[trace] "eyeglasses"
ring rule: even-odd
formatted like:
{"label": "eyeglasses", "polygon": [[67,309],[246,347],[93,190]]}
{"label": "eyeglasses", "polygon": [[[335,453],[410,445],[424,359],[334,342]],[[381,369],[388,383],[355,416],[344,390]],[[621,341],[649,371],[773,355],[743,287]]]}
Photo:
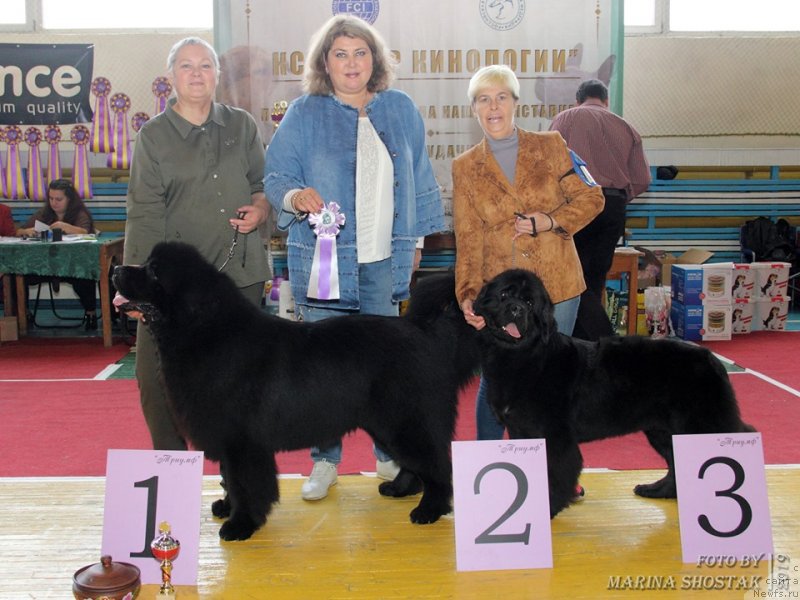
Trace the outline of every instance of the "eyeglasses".
{"label": "eyeglasses", "polygon": [[476,97],[474,101],[477,106],[482,107],[488,107],[494,105],[504,105],[514,101],[513,94],[502,92],[493,97],[487,94],[483,94]]}

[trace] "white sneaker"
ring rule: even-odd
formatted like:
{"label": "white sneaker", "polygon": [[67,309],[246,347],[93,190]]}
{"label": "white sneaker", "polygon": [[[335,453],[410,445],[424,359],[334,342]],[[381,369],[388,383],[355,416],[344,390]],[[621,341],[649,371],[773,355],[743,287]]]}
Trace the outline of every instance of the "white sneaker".
{"label": "white sneaker", "polygon": [[394,460],[384,461],[376,460],[376,474],[378,478],[388,481],[394,481],[400,470],[400,466]]}
{"label": "white sneaker", "polygon": [[301,495],[304,500],[319,500],[325,498],[328,494],[328,489],[337,483],[337,466],[334,464],[325,460],[315,462],[311,473],[307,481],[303,483],[301,490]]}

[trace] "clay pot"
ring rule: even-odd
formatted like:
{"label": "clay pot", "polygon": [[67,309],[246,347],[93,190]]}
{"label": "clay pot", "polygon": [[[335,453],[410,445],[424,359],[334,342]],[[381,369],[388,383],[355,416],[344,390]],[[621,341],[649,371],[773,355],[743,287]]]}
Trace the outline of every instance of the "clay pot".
{"label": "clay pot", "polygon": [[111,556],[105,555],[101,557],[101,562],[86,566],[76,571],[73,577],[73,595],[76,600],[134,600],[139,594],[141,584],[139,568],[132,564],[121,562],[113,562]]}

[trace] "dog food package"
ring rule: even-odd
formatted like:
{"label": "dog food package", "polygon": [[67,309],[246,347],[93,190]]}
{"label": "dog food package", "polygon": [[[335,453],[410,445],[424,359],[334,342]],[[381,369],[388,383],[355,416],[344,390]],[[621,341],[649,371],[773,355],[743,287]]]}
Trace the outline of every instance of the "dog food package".
{"label": "dog food package", "polygon": [[751,264],[756,273],[754,294],[760,298],[786,298],[787,296],[790,263],[784,262],[756,262]]}
{"label": "dog food package", "polygon": [[[694,341],[703,340],[730,340],[732,336],[732,327],[731,323],[732,307],[730,303],[726,305],[716,304],[705,304],[686,305],[673,299],[671,313],[672,325],[676,336],[682,339]],[[675,274],[673,270],[673,287],[675,279]]]}
{"label": "dog food package", "polygon": [[732,299],[731,292],[731,283],[733,275],[733,263],[713,263],[709,264],[682,265],[678,264],[672,265],[671,287],[673,299],[685,305],[710,304],[729,305]]}
{"label": "dog food package", "polygon": [[789,307],[789,303],[788,299],[778,298],[763,298],[756,300],[753,318],[753,329],[768,331],[784,331],[788,317]]}
{"label": "dog food package", "polygon": [[753,316],[755,311],[755,307],[757,303],[755,299],[746,299],[735,299],[732,306],[731,326],[733,335],[744,334],[748,334],[754,329]]}
{"label": "dog food package", "polygon": [[755,286],[756,270],[751,263],[735,263],[732,275],[731,290],[731,296],[733,301],[755,297]]}

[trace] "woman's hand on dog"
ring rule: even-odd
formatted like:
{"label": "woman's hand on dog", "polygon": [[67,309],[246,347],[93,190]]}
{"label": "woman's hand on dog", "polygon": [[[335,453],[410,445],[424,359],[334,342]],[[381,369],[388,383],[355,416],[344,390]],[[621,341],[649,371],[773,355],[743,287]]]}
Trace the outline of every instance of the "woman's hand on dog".
{"label": "woman's hand on dog", "polygon": [[467,299],[461,303],[461,308],[467,323],[472,326],[477,330],[483,329],[486,325],[485,320],[482,316],[476,315],[473,311],[473,300]]}

